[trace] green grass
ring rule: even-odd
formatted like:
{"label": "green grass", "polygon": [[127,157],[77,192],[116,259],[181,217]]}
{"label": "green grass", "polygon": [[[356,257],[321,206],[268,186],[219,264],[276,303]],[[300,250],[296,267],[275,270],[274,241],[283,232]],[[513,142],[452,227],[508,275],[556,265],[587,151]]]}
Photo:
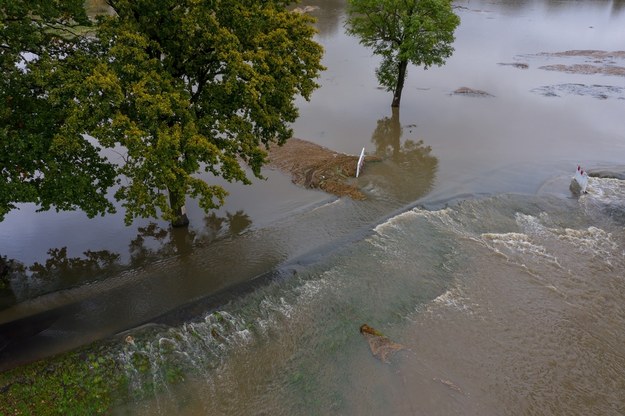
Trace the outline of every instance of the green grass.
{"label": "green grass", "polygon": [[116,360],[106,354],[106,347],[102,345],[89,347],[13,369],[0,374],[0,415],[94,415],[107,413],[114,403],[127,395],[127,376]]}

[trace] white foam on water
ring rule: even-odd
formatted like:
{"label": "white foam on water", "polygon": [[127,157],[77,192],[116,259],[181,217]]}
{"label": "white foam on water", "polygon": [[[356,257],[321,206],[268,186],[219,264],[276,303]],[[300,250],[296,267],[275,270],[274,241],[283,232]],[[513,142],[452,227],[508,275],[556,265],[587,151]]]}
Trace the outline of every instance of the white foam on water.
{"label": "white foam on water", "polygon": [[595,178],[591,177],[589,180],[588,192],[580,196],[579,203],[587,215],[593,216],[598,212],[613,211],[620,211],[625,218],[625,180],[606,178]]}
{"label": "white foam on water", "polygon": [[[244,321],[224,311],[219,311],[208,314],[202,322],[185,323],[179,327],[163,328],[157,328],[153,331],[138,334],[137,338],[127,337],[124,346],[119,353],[118,359],[124,366],[135,388],[140,388],[141,384],[139,380],[148,376],[152,376],[154,383],[167,385],[166,377],[163,373],[173,363],[182,370],[186,368],[201,369],[208,363],[219,359],[229,348],[245,346],[252,341],[252,335]],[[149,375],[145,370],[149,367]]]}
{"label": "white foam on water", "polygon": [[310,302],[317,298],[322,291],[330,286],[331,280],[327,278],[327,272],[325,272],[320,279],[313,279],[305,281],[302,285],[298,286],[296,290],[298,294],[297,304],[305,304]]}
{"label": "white foam on water", "polygon": [[310,212],[314,212],[320,210],[331,207],[335,205],[341,205],[345,203],[343,199],[339,198],[337,198],[329,202],[323,204],[312,209]]}
{"label": "white foam on water", "polygon": [[611,264],[611,259],[616,255],[622,255],[622,250],[619,254],[619,245],[615,242],[611,233],[596,227],[592,226],[585,229],[579,230],[567,228],[558,233],[558,238],[572,247],[576,250],[584,254],[589,255],[603,259],[606,263]]}
{"label": "white foam on water", "polygon": [[599,178],[589,177],[588,192],[580,197],[580,199],[587,199],[599,201],[607,203],[614,202],[621,202],[625,201],[625,181],[619,179],[607,178]]}
{"label": "white foam on water", "polygon": [[394,230],[398,230],[402,229],[404,222],[409,221],[414,218],[419,217],[419,211],[413,210],[409,210],[393,217],[382,223],[376,226],[373,231],[379,235],[386,235],[390,234]]}
{"label": "white foam on water", "polygon": [[[273,293],[271,288],[260,291],[257,305],[250,317],[243,311],[240,315],[221,310],[207,314],[202,321],[185,323],[178,327],[156,329],[157,333],[151,332],[139,334],[138,338],[126,343],[119,354],[118,360],[124,364],[133,388],[141,388],[140,378],[147,376],[136,367],[137,359],[148,362],[151,369],[168,367],[168,362],[174,361],[183,368],[189,367],[199,371],[213,367],[224,360],[231,350],[239,350],[257,341],[258,337],[265,338],[273,331],[283,332],[284,328],[291,322],[303,319],[301,315],[305,315],[307,310],[322,298],[325,290],[331,290],[337,280],[331,270],[314,279],[302,279],[285,292]],[[154,382],[167,383],[164,379],[158,381],[155,377]]]}
{"label": "white foam on water", "polygon": [[415,208],[400,214],[377,226],[373,229],[379,236],[389,236],[394,237],[394,232],[398,231],[405,232],[405,228],[406,224],[411,224],[416,219],[425,219],[428,223],[445,232],[450,232],[464,238],[475,239],[475,236],[467,230],[465,226],[451,215],[458,211],[448,207],[443,209],[433,211],[419,208]]}
{"label": "white foam on water", "polygon": [[519,227],[523,229],[524,233],[534,238],[544,240],[553,239],[561,243],[565,243],[567,247],[580,253],[586,255],[601,259],[610,266],[614,257],[622,254],[617,243],[613,239],[612,233],[606,231],[596,226],[592,226],[582,229],[548,227],[542,224],[549,221],[548,215],[542,212],[539,218],[530,215],[526,215],[517,213],[516,218]]}
{"label": "white foam on water", "polygon": [[505,257],[509,261],[526,267],[526,261],[532,258],[540,262],[543,261],[558,266],[559,268],[563,267],[559,263],[557,257],[549,253],[545,247],[534,242],[527,234],[514,232],[508,233],[485,233],[481,235],[483,241],[486,246],[493,251]]}
{"label": "white foam on water", "polygon": [[455,221],[451,217],[452,208],[446,208],[438,210],[427,210],[418,208],[414,208],[411,212],[416,216],[425,218],[431,221],[436,221],[440,222],[444,224],[454,224],[455,226]]}
{"label": "white foam on water", "polygon": [[264,299],[261,304],[261,308],[262,308],[268,311],[274,312],[285,318],[291,318],[294,310],[294,306],[286,301],[283,296],[278,299]]}
{"label": "white foam on water", "polygon": [[474,313],[473,308],[475,304],[471,303],[469,299],[465,296],[459,286],[455,286],[441,294],[428,304],[426,311],[432,313],[438,308],[450,309],[471,315]]}
{"label": "white foam on water", "polygon": [[543,225],[543,221],[548,220],[548,214],[544,213],[539,214],[539,217],[518,213],[515,214],[515,220],[520,229],[526,234],[531,235],[544,235],[548,232],[547,228]]}

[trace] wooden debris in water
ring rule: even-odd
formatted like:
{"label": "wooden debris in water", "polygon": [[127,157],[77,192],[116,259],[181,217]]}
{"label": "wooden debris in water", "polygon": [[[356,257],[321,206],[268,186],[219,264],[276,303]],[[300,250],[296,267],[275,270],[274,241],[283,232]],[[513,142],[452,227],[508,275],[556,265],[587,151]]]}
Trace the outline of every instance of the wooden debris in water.
{"label": "wooden debris in water", "polygon": [[485,91],[470,88],[466,87],[460,87],[454,91],[454,94],[457,95],[473,96],[478,97],[492,97],[493,95]]}
{"label": "wooden debris in water", "polygon": [[360,328],[360,333],[364,335],[369,344],[372,354],[382,362],[389,363],[388,359],[390,355],[400,350],[407,349],[404,345],[393,342],[377,330],[364,323]]}

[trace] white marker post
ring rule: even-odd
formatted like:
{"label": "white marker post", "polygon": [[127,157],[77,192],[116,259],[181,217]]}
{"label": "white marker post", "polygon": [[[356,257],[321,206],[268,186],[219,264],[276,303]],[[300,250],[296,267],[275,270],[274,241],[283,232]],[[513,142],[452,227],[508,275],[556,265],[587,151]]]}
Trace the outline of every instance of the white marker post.
{"label": "white marker post", "polygon": [[588,175],[579,165],[569,187],[569,188],[573,194],[578,196],[587,192],[588,180]]}
{"label": "white marker post", "polygon": [[581,193],[586,193],[588,182],[588,175],[579,165],[575,174],[574,179],[578,183],[580,187]]}
{"label": "white marker post", "polygon": [[356,176],[358,179],[361,168],[364,163],[364,155],[365,149],[363,146],[360,156],[358,160],[356,174]]}

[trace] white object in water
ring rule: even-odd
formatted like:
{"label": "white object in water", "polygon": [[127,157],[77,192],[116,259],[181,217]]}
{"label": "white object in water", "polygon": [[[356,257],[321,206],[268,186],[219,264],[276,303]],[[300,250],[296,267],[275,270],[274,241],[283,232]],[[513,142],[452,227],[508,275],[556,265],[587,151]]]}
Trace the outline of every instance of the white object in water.
{"label": "white object in water", "polygon": [[588,184],[588,175],[578,164],[577,170],[573,178],[574,181],[576,181],[580,188],[580,193],[584,193],[588,192],[586,191]]}
{"label": "white object in water", "polygon": [[363,146],[360,156],[358,160],[356,173],[356,177],[359,177],[359,175],[361,168],[364,163],[364,155],[365,149]]}

